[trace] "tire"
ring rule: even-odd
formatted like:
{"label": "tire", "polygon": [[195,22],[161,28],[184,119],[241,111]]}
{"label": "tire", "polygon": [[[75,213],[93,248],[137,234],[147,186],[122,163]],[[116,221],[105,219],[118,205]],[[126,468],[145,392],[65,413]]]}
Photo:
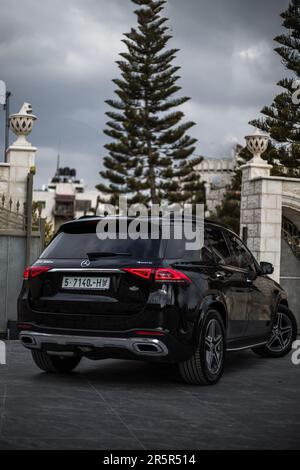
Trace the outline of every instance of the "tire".
{"label": "tire", "polygon": [[185,383],[196,385],[212,385],[218,382],[223,373],[226,347],[225,332],[224,324],[220,315],[216,310],[210,310],[207,314],[199,334],[197,347],[193,355],[189,359],[178,364],[180,376]]}
{"label": "tire", "polygon": [[72,357],[52,356],[43,351],[35,350],[31,350],[32,357],[36,365],[42,370],[47,372],[58,373],[67,373],[72,371],[79,363],[82,357]]}
{"label": "tire", "polygon": [[292,348],[292,344],[295,340],[297,336],[297,323],[295,318],[292,312],[287,307],[280,305],[274,319],[274,323],[269,341],[266,345],[258,347],[252,348],[252,351],[256,354],[260,356],[265,357],[277,358],[282,357],[288,354]]}

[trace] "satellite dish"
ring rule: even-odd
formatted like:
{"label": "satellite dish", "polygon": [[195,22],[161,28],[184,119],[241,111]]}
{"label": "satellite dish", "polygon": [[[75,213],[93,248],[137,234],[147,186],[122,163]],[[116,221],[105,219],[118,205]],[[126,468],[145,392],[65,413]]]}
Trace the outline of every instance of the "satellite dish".
{"label": "satellite dish", "polygon": [[6,102],[6,85],[4,81],[0,80],[0,104],[4,105]]}

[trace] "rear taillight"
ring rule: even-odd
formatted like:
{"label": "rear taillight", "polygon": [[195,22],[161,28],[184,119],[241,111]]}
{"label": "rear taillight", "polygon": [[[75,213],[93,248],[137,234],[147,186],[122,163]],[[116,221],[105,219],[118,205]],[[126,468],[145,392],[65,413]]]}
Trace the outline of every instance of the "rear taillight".
{"label": "rear taillight", "polygon": [[147,280],[151,279],[158,282],[187,282],[191,283],[191,279],[186,275],[183,272],[169,268],[125,268],[122,270]]}
{"label": "rear taillight", "polygon": [[28,280],[36,277],[48,271],[49,271],[50,267],[46,266],[30,266],[32,267],[28,267],[24,270],[23,277],[24,280]]}
{"label": "rear taillight", "polygon": [[23,278],[24,280],[28,280],[30,276],[30,267],[26,267],[23,274]]}
{"label": "rear taillight", "polygon": [[135,275],[144,279],[150,279],[152,271],[152,268],[124,268],[123,270],[131,274]]}
{"label": "rear taillight", "polygon": [[159,281],[180,282],[191,282],[190,278],[183,273],[183,272],[169,268],[157,268],[155,271],[155,281]]}

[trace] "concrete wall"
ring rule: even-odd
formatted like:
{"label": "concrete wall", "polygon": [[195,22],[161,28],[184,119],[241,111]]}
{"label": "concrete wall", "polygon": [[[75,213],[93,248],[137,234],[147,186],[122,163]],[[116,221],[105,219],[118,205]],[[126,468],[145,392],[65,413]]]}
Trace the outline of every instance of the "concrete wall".
{"label": "concrete wall", "polygon": [[[0,235],[0,314],[0,335],[6,332],[8,320],[17,321],[17,298],[20,291],[25,263],[26,241],[26,235],[11,232],[11,234]],[[39,255],[41,251],[41,242],[39,236],[32,236],[31,247],[31,261],[33,262]]]}
{"label": "concrete wall", "polygon": [[280,283],[286,291],[288,295],[288,299],[289,305],[296,317],[298,325],[298,330],[300,330],[300,261],[296,258],[288,244],[283,238],[281,244],[281,262]]}

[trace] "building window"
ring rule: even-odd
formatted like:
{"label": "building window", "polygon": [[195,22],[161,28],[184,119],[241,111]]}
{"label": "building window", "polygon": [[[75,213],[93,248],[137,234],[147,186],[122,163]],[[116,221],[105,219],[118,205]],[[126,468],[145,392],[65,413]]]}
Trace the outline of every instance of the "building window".
{"label": "building window", "polygon": [[89,200],[76,200],[75,210],[79,212],[85,212],[90,210],[91,208],[91,201]]}

